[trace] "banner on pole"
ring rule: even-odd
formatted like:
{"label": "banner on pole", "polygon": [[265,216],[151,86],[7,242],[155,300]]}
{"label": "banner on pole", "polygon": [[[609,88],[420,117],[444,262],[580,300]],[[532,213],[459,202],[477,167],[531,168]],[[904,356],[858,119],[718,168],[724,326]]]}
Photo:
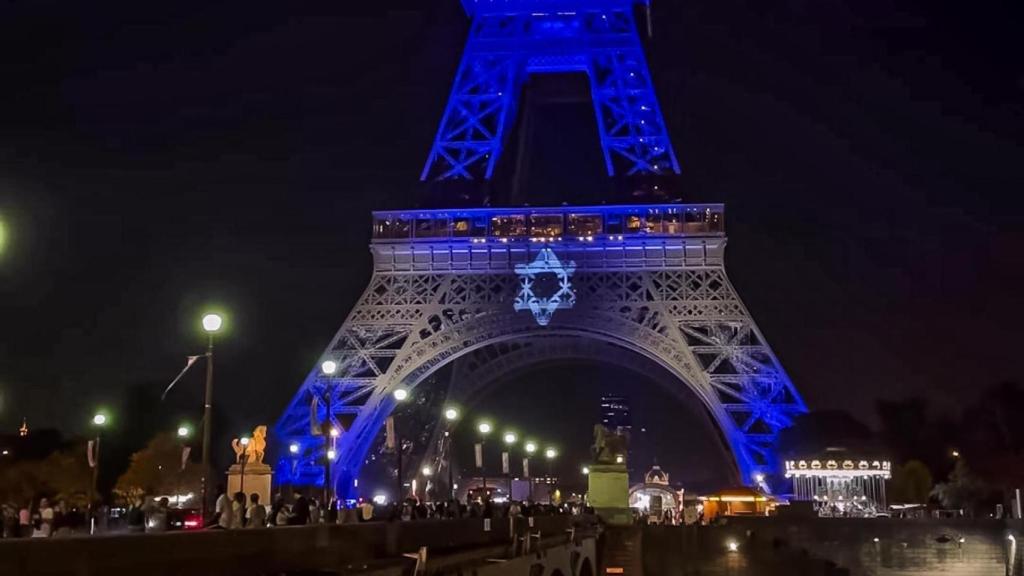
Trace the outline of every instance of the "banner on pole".
{"label": "banner on pole", "polygon": [[386,448],[389,450],[395,450],[396,446],[396,438],[394,418],[392,417],[388,417],[385,424],[386,434]]}
{"label": "banner on pole", "polygon": [[96,468],[95,451],[95,441],[90,439],[87,443],[87,456],[88,464],[90,468]]}
{"label": "banner on pole", "polygon": [[523,475],[526,479],[530,477],[529,470],[529,458],[524,457],[523,460]]}
{"label": "banner on pole", "polygon": [[161,402],[165,399],[167,395],[175,385],[185,374],[198,359],[206,355],[200,355],[198,356],[188,356],[186,364],[184,368],[165,389],[161,397]]}
{"label": "banner on pole", "polygon": [[320,423],[318,415],[319,409],[319,400],[317,395],[313,395],[310,407],[310,434],[315,436],[321,434]]}
{"label": "banner on pole", "polygon": [[188,446],[184,446],[182,450],[181,461],[181,471],[185,470],[187,465],[191,449],[192,448]]}
{"label": "banner on pole", "polygon": [[502,452],[502,473],[506,475],[510,473],[509,456],[509,452]]}
{"label": "banner on pole", "polygon": [[483,468],[483,463],[482,444],[477,442],[474,447],[475,457],[475,463],[477,468]]}

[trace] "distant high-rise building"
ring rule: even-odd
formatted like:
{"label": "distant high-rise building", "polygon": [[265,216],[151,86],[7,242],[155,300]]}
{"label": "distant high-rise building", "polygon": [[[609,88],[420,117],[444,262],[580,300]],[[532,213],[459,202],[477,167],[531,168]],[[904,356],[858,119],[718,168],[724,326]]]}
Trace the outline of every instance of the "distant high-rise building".
{"label": "distant high-rise building", "polygon": [[631,421],[629,400],[627,397],[619,395],[603,395],[601,398],[601,424],[611,430],[615,430],[629,432],[631,428]]}

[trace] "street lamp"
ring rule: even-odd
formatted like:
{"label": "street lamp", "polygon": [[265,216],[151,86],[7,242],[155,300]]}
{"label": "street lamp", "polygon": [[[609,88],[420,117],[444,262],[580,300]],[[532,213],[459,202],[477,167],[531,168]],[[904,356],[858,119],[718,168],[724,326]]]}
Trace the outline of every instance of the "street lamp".
{"label": "street lamp", "polygon": [[289,447],[289,452],[294,455],[298,454],[300,450],[300,446],[296,443],[292,443]]}
{"label": "street lamp", "polygon": [[241,470],[239,492],[244,493],[245,468],[248,460],[248,453],[247,448],[250,442],[250,437],[244,436],[239,439],[239,444],[243,447],[243,451],[241,455]]}
{"label": "street lamp", "polygon": [[585,466],[583,466],[581,470],[583,475],[589,475],[590,471],[589,467]]}
{"label": "street lamp", "polygon": [[526,453],[524,460],[524,475],[529,483],[528,496],[529,499],[532,503],[533,489],[533,480],[529,473],[529,459],[538,449],[536,442],[528,441],[524,445],[524,449]]}
{"label": "street lamp", "polygon": [[545,457],[547,460],[547,468],[549,505],[553,503],[553,497],[552,488],[553,484],[552,479],[552,462],[557,457],[558,453],[556,449],[552,447],[548,447],[545,451]]}
{"label": "street lamp", "polygon": [[177,429],[177,436],[181,444],[181,456],[180,465],[178,470],[176,488],[177,490],[175,495],[176,505],[180,506],[180,501],[182,478],[185,471],[190,450],[186,443],[191,434],[191,427],[187,424],[182,424]]}
{"label": "street lamp", "polygon": [[[402,460],[403,444],[397,420],[394,420],[396,463],[397,489],[397,498],[400,505],[403,500],[404,492]],[[393,396],[397,404],[407,400],[409,396],[408,390],[404,388],[398,388],[393,391]]]}
{"label": "street lamp", "polygon": [[337,370],[337,363],[331,360],[325,360],[321,365],[321,369],[324,374],[329,376],[335,374]]}
{"label": "street lamp", "polygon": [[448,428],[445,433],[445,436],[448,440],[448,460],[447,464],[448,470],[448,483],[450,500],[455,501],[455,491],[453,477],[454,438],[453,430],[454,424],[458,419],[460,414],[457,408],[453,407],[447,407],[444,411],[444,417],[448,424]]}
{"label": "street lamp", "polygon": [[510,502],[512,498],[512,481],[510,459],[511,449],[518,439],[517,435],[511,431],[507,431],[503,436],[503,440],[506,446],[506,448],[502,455],[502,460],[503,472],[505,473],[507,482],[507,495]]}
{"label": "street lamp", "polygon": [[486,468],[484,464],[484,447],[487,435],[492,432],[493,428],[491,424],[487,421],[482,421],[478,423],[477,429],[481,437],[478,452],[478,463],[481,474],[482,484],[486,498],[486,490],[487,486],[486,481]]}
{"label": "street lamp", "polygon": [[190,428],[186,425],[180,425],[177,430],[177,436],[180,438],[185,438],[189,437],[191,433]]}
{"label": "street lamp", "polygon": [[201,498],[202,498],[201,512],[204,524],[208,516],[208,478],[211,466],[210,460],[211,454],[212,423],[213,385],[213,353],[214,335],[222,328],[223,318],[217,313],[207,313],[202,318],[203,329],[208,333],[208,346],[206,356],[207,364],[204,400],[202,450]]}
{"label": "street lamp", "polygon": [[92,534],[95,520],[93,516],[95,511],[93,508],[97,490],[99,468],[100,448],[101,435],[103,427],[107,424],[108,420],[107,415],[101,412],[97,412],[92,418],[92,423],[96,429],[96,434],[91,454],[91,461],[89,462],[93,469],[89,493],[89,502],[88,506],[89,512],[90,532]]}

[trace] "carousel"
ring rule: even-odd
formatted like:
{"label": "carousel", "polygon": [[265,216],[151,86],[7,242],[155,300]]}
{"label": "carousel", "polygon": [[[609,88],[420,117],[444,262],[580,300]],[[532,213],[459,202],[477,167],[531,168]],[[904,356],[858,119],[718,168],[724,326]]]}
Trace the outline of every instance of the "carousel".
{"label": "carousel", "polygon": [[652,523],[659,523],[665,521],[670,524],[676,520],[682,499],[682,491],[676,492],[670,487],[668,473],[662,470],[659,466],[655,465],[646,473],[643,483],[632,486],[629,492],[629,506],[640,514],[648,516],[648,521]]}
{"label": "carousel", "polygon": [[820,517],[874,517],[886,511],[885,481],[891,478],[891,466],[889,461],[877,458],[855,457],[843,449],[830,448],[815,458],[785,461],[785,477],[793,479],[793,500],[812,502]]}

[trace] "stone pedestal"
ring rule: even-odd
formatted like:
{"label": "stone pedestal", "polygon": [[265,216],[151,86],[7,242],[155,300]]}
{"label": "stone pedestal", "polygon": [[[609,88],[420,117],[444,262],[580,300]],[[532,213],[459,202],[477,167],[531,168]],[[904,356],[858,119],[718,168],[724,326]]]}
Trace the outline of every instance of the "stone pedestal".
{"label": "stone pedestal", "polygon": [[632,523],[632,516],[629,506],[629,483],[627,470],[625,464],[597,464],[589,466],[590,472],[588,476],[588,503],[606,523],[613,525],[628,525]]}
{"label": "stone pedestal", "polygon": [[245,493],[247,504],[250,494],[257,493],[260,497],[260,504],[271,505],[271,493],[272,471],[271,467],[263,463],[255,464],[245,464],[243,477],[243,466],[237,463],[228,468],[226,492],[230,498],[234,493],[241,491]]}

